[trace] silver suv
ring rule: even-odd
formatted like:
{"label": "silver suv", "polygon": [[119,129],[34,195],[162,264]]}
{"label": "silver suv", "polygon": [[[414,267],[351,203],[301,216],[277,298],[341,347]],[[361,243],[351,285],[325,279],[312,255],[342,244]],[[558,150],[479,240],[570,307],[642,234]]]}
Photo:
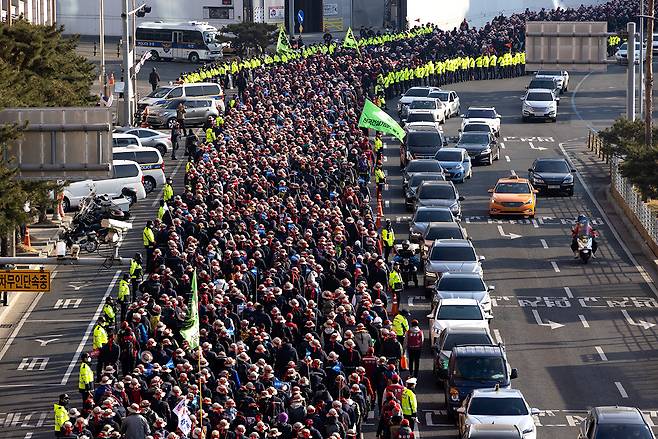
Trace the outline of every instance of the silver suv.
{"label": "silver suv", "polygon": [[172,128],[177,116],[177,109],[180,103],[184,104],[186,108],[185,117],[185,126],[201,126],[210,117],[216,118],[219,114],[218,103],[214,98],[200,98],[198,99],[176,99],[166,102],[160,106],[154,106],[150,107],[148,117],[148,123],[155,127],[161,127]]}
{"label": "silver suv", "polygon": [[580,425],[578,439],[626,438],[649,439],[656,439],[645,417],[639,409],[631,407],[609,406],[593,407]]}

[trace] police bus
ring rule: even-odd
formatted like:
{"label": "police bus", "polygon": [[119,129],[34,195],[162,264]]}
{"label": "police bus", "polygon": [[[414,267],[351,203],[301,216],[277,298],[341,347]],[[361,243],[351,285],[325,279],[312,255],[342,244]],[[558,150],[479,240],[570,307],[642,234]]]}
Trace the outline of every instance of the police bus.
{"label": "police bus", "polygon": [[156,61],[162,59],[188,61],[194,63],[201,61],[215,61],[223,56],[223,44],[217,41],[218,29],[205,22],[197,22],[193,21],[180,23],[152,22],[146,22],[139,24],[136,30],[136,55],[141,56],[146,52],[151,52],[151,60]]}

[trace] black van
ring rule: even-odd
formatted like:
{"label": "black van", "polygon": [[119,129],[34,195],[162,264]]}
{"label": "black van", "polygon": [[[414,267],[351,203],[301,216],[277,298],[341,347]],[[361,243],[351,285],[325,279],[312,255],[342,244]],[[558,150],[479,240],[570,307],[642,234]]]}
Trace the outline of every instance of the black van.
{"label": "black van", "polygon": [[448,377],[446,381],[445,394],[448,414],[453,417],[456,409],[461,406],[462,402],[474,389],[491,388],[498,384],[502,388],[510,388],[511,380],[518,377],[518,370],[510,368],[503,344],[498,345],[481,345],[457,346],[452,349],[448,367]]}

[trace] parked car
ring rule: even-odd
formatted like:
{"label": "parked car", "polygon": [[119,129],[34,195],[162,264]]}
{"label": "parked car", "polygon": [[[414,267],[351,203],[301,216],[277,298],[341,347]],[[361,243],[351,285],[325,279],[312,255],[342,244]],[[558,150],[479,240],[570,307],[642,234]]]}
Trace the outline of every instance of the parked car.
{"label": "parked car", "polygon": [[193,98],[198,98],[203,97],[215,99],[223,99],[224,95],[223,91],[220,85],[216,83],[204,82],[200,83],[195,83],[175,85],[167,85],[157,88],[157,89],[138,101],[138,110],[141,112],[147,107],[155,105],[161,105],[172,99]]}
{"label": "parked car", "polygon": [[535,75],[536,78],[554,78],[557,82],[558,86],[560,87],[561,93],[568,91],[569,79],[569,73],[565,70],[538,70]]}
{"label": "parked car", "polygon": [[552,191],[564,194],[568,196],[572,196],[574,192],[574,175],[575,171],[564,158],[557,157],[555,158],[539,158],[534,161],[532,167],[528,169],[528,179],[534,188],[541,191]]}
{"label": "parked car", "polygon": [[172,147],[169,133],[164,133],[156,130],[145,128],[123,127],[118,127],[113,131],[116,133],[122,133],[137,136],[142,146],[156,148],[164,155],[172,149]]}
{"label": "parked car", "polygon": [[425,288],[432,288],[437,281],[446,273],[473,273],[480,276],[483,274],[482,263],[486,257],[477,254],[471,241],[467,239],[460,240],[454,239],[443,239],[435,241],[430,250],[424,268],[425,275],[424,284]]}
{"label": "parked car", "polygon": [[436,90],[429,93],[428,97],[430,98],[439,99],[444,105],[446,109],[446,119],[447,119],[460,114],[461,110],[460,101],[459,97],[455,91],[443,90]]}
{"label": "parked car", "polygon": [[116,147],[122,147],[131,146],[142,147],[143,145],[140,140],[137,136],[133,134],[123,133],[112,133],[112,144],[113,148]]}
{"label": "parked car", "polygon": [[552,90],[546,89],[529,89],[521,99],[522,101],[522,119],[524,122],[530,119],[545,119],[555,122],[557,121],[558,109],[560,98],[556,96]]}
{"label": "parked car", "polygon": [[656,439],[646,418],[640,410],[634,407],[612,406],[601,406],[592,408],[580,425],[578,439],[632,438],[641,439]]}
{"label": "parked car", "polygon": [[[472,391],[458,410],[459,415],[458,426],[461,434],[465,431],[468,425],[477,424],[512,424],[517,426],[525,439],[537,439],[537,430],[533,416],[541,412],[537,409],[529,406],[520,390],[508,388],[497,384],[495,388],[484,388],[481,384],[478,389]],[[627,436],[610,436],[616,438],[629,437]]]}
{"label": "parked car", "polygon": [[452,181],[460,183],[464,183],[465,179],[470,179],[472,176],[472,170],[471,159],[467,151],[463,148],[440,148],[434,157],[440,164],[444,171],[446,179]]}
{"label": "parked car", "polygon": [[74,182],[63,188],[63,207],[66,212],[79,206],[81,201],[92,193],[99,195],[107,195],[111,198],[116,198],[122,196],[127,196],[133,204],[140,200],[146,198],[146,192],[143,184],[144,176],[140,166],[135,161],[113,160],[112,167],[112,177],[107,179],[95,180],[87,180]]}
{"label": "parked car", "polygon": [[201,126],[209,117],[216,118],[219,114],[218,105],[216,100],[211,98],[202,98],[198,99],[175,99],[170,101],[166,101],[163,106],[155,106],[149,111],[148,118],[148,122],[151,126],[158,127],[172,128],[177,116],[177,109],[179,104],[182,103],[186,106],[185,121],[185,126]]}
{"label": "parked car", "polygon": [[155,148],[143,147],[119,147],[113,149],[113,160],[128,160],[133,161],[139,164],[144,175],[144,187],[147,194],[159,187],[163,187],[166,181],[164,170],[165,166],[164,161],[159,151]]}
{"label": "parked car", "polygon": [[[624,64],[628,64],[628,42],[624,42],[617,50],[614,56],[617,63],[621,65]],[[635,64],[639,64],[639,60],[641,55],[640,46],[640,42],[636,41],[635,43],[634,62]],[[646,46],[643,45],[642,53],[646,51]]]}

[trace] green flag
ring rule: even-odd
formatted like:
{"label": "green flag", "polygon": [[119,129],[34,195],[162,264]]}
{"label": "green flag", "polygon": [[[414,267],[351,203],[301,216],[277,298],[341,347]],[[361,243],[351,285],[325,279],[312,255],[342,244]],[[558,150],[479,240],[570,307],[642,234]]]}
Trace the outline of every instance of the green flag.
{"label": "green flag", "polygon": [[191,349],[195,349],[199,347],[200,331],[199,325],[198,302],[197,280],[196,271],[195,269],[191,283],[192,297],[189,306],[186,320],[180,332],[183,338],[188,342]]}
{"label": "green flag", "polygon": [[292,52],[288,38],[284,31],[283,27],[281,27],[279,32],[276,49],[277,54],[286,54]]}
{"label": "green flag", "polygon": [[359,46],[357,41],[354,36],[352,29],[349,26],[348,30],[345,35],[343,42],[343,47],[348,48],[356,49],[359,50]]}
{"label": "green flag", "polygon": [[366,100],[359,121],[359,127],[365,128],[369,128],[386,133],[391,134],[403,142],[405,136],[405,132],[395,120],[369,100]]}

